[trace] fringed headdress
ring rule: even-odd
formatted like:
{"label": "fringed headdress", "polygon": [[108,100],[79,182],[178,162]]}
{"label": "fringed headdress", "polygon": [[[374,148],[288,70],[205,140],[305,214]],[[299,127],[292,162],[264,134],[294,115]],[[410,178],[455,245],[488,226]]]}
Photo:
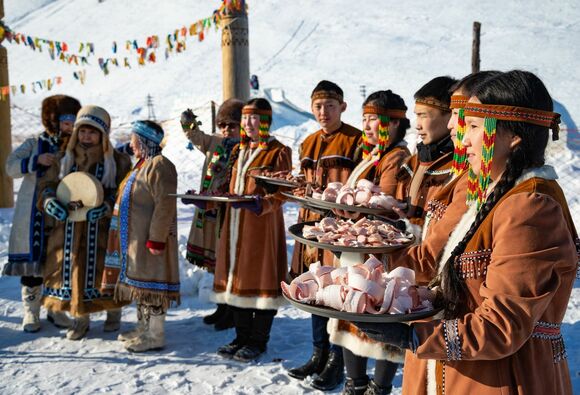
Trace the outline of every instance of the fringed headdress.
{"label": "fringed headdress", "polygon": [[[375,164],[376,166],[379,162],[381,157],[387,149],[389,145],[389,131],[388,126],[391,119],[402,119],[406,118],[406,111],[399,109],[389,109],[375,105],[365,105],[363,108],[363,114],[374,114],[378,116],[379,121],[377,151],[377,158]],[[367,135],[363,129],[363,159],[369,159],[371,150]]]}
{"label": "fringed headdress", "polygon": [[[242,108],[242,115],[257,114],[260,120],[259,126],[258,147],[264,150],[267,146],[269,138],[269,130],[272,118],[272,110],[260,109],[251,105],[249,106],[247,105]],[[247,147],[249,140],[247,133],[242,126],[240,129],[240,149],[244,149]]]}
{"label": "fringed headdress", "polygon": [[[516,122],[523,122],[546,127],[552,129],[552,136],[553,140],[558,140],[559,132],[560,114],[553,112],[523,107],[504,105],[485,104],[468,102],[465,106],[464,111],[464,116],[471,116],[484,118],[484,131],[480,174],[478,178],[477,192],[468,189],[468,200],[471,195],[472,200],[477,199],[477,208],[478,210],[485,201],[487,188],[489,185],[491,169],[493,158],[497,120],[502,120]],[[468,185],[468,188],[474,189],[476,185]],[[471,180],[473,184],[475,180]]]}
{"label": "fringed headdress", "polygon": [[454,150],[452,170],[455,175],[458,175],[468,168],[468,163],[466,160],[466,149],[463,145],[463,138],[465,134],[465,125],[464,108],[469,99],[467,96],[457,95],[453,95],[451,98],[450,109],[458,109],[457,132]]}

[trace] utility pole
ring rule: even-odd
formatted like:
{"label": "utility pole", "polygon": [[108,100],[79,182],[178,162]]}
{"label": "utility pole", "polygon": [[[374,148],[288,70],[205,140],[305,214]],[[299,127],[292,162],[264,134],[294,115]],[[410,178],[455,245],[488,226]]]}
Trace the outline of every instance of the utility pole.
{"label": "utility pole", "polygon": [[156,121],[156,119],[154,109],[153,99],[151,95],[149,94],[148,93],[147,98],[148,116],[148,120]]}
{"label": "utility pole", "polygon": [[363,99],[363,102],[366,98],[366,85],[362,84],[364,85],[360,85],[360,92]]}
{"label": "utility pole", "polygon": [[[9,94],[2,100],[0,100],[0,190],[0,208],[6,208],[13,207],[14,203],[13,194],[13,183],[11,178],[7,174],[5,168],[6,161],[12,150],[11,139],[11,128],[10,121],[11,117],[10,110],[10,99]],[[0,86],[9,86],[8,69],[8,61],[6,48],[1,45],[3,38],[3,34],[0,38]],[[4,17],[4,0],[0,0],[0,22]]]}
{"label": "utility pole", "polygon": [[248,101],[250,93],[249,50],[249,37],[248,18],[245,0],[239,0],[240,8],[236,9],[231,8],[224,11],[224,15],[221,21],[222,33],[222,38],[221,42],[222,50],[222,63],[223,101],[232,98],[236,98],[243,101]]}

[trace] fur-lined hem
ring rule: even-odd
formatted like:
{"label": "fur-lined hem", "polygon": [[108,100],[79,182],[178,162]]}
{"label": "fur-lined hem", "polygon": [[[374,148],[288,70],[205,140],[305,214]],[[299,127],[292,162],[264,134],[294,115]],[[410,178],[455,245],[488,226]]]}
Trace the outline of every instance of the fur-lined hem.
{"label": "fur-lined hem", "polygon": [[436,368],[436,360],[432,360],[431,359],[427,360],[427,368],[426,366],[427,374],[427,394],[430,395],[437,395],[437,391]]}
{"label": "fur-lined hem", "polygon": [[37,262],[32,263],[26,262],[27,263],[17,262],[9,262],[3,267],[2,274],[4,276],[17,276],[21,277],[25,276],[36,277],[43,277],[43,271],[41,263]]}
{"label": "fur-lined hem", "polygon": [[372,358],[378,360],[387,360],[393,362],[401,363],[404,362],[405,355],[405,351],[393,346],[388,345],[373,341],[369,339],[367,340],[361,338],[349,332],[340,330],[338,328],[338,320],[334,319],[330,319],[327,325],[327,330],[330,336],[329,340],[333,344],[341,346],[349,350],[354,354],[361,357]]}
{"label": "fur-lined hem", "polygon": [[212,292],[209,296],[210,301],[220,304],[226,304],[241,308],[251,308],[261,310],[268,310],[277,309],[287,304],[284,298],[281,296],[273,298],[267,297],[246,297],[234,295],[229,292]]}
{"label": "fur-lined hem", "polygon": [[174,303],[177,307],[180,303],[180,296],[179,292],[154,291],[137,288],[119,282],[115,288],[114,300],[121,303],[126,302],[130,302],[134,300],[139,303],[156,306],[161,306],[166,310]]}

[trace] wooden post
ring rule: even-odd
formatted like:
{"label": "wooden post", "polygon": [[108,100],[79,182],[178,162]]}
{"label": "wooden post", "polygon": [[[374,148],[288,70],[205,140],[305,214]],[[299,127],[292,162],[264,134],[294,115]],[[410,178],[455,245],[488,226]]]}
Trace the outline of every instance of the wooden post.
{"label": "wooden post", "polygon": [[215,134],[216,132],[216,104],[212,99],[211,101],[211,114],[212,130],[212,134]]}
{"label": "wooden post", "polygon": [[481,23],[476,21],[473,24],[473,32],[472,55],[472,73],[480,72],[480,35]]}
{"label": "wooden post", "polygon": [[[13,183],[11,178],[7,175],[5,167],[6,161],[12,150],[11,142],[10,107],[10,98],[7,94],[4,100],[0,100],[0,208],[4,208],[13,207],[14,203],[13,194]],[[5,86],[9,86],[8,71],[8,61],[6,48],[1,45],[2,38],[0,36],[0,87]],[[4,16],[4,7],[3,0],[0,0],[0,21]]]}
{"label": "wooden post", "polygon": [[223,100],[234,98],[244,101],[248,101],[250,92],[249,80],[250,76],[249,67],[249,44],[248,17],[244,0],[240,0],[241,4],[240,10],[226,10],[221,22],[222,32],[222,62]]}

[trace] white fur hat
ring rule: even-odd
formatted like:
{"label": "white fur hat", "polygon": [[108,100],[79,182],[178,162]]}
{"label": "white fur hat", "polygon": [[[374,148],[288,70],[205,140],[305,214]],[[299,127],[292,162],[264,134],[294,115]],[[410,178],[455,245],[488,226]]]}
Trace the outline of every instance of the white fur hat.
{"label": "white fur hat", "polygon": [[104,108],[92,105],[87,105],[82,107],[78,113],[74,126],[75,132],[81,125],[88,125],[94,127],[99,130],[104,134],[108,134],[110,130],[111,123],[111,119],[109,114]]}

